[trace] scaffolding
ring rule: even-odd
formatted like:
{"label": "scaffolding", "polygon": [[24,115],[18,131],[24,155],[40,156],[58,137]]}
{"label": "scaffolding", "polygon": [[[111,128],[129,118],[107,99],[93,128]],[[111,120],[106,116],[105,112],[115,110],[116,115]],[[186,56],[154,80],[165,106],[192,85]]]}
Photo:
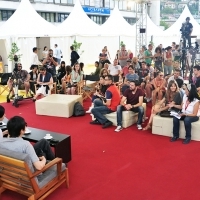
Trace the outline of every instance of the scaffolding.
{"label": "scaffolding", "polygon": [[147,46],[147,16],[148,10],[150,3],[149,1],[142,0],[138,0],[140,1],[136,2],[136,35],[136,47],[135,51],[137,56],[139,53],[139,51],[143,45]]}

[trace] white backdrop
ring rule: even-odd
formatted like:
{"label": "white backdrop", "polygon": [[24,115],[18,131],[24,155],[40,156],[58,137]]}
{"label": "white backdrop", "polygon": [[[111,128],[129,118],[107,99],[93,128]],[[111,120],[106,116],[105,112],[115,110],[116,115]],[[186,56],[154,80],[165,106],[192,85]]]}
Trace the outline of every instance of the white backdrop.
{"label": "white backdrop", "polygon": [[50,46],[53,50],[56,43],[61,50],[63,54],[63,56],[62,60],[64,60],[66,64],[66,65],[70,65],[71,61],[70,63],[70,53],[71,55],[70,46],[72,45],[75,38],[75,36],[70,36],[72,37],[68,36],[70,37],[51,37],[50,40]]}
{"label": "white backdrop", "polygon": [[24,70],[30,71],[31,62],[31,58],[33,51],[32,52],[33,47],[36,47],[36,38],[34,37],[32,38],[21,38],[15,39],[15,43],[16,42],[18,47],[20,50],[18,54],[23,54],[21,58],[21,61],[20,61],[22,65]]}
{"label": "white backdrop", "polygon": [[84,50],[84,53],[79,57],[81,57],[80,61],[82,61],[86,64],[94,64],[95,61],[99,61],[99,54],[101,53],[104,46],[107,46],[111,57],[111,62],[112,62],[115,56],[117,51],[119,48],[119,37],[116,36],[108,37],[103,36],[95,37],[90,36],[92,37],[77,36],[76,38],[77,42],[82,42],[81,51]]}

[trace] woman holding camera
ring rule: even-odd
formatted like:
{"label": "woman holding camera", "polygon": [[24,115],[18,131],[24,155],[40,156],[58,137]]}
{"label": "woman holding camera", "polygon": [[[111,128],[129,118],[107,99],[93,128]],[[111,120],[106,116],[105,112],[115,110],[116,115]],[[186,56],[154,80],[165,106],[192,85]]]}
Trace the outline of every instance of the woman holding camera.
{"label": "woman holding camera", "polygon": [[183,142],[183,144],[188,144],[191,140],[191,123],[195,122],[199,120],[200,113],[198,112],[199,110],[199,98],[195,85],[191,84],[185,84],[184,91],[185,89],[185,94],[183,97],[183,101],[181,106],[182,110],[182,112],[180,115],[181,118],[179,120],[177,117],[173,117],[173,136],[170,140],[171,142],[175,142],[179,138],[180,120],[183,120],[184,122],[185,129],[186,133],[185,139]]}

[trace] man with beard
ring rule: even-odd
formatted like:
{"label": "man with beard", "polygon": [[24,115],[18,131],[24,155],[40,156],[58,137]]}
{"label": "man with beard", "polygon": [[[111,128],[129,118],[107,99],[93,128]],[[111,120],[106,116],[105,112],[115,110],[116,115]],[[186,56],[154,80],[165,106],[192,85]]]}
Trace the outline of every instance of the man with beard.
{"label": "man with beard", "polygon": [[130,88],[127,89],[124,93],[120,103],[117,108],[117,128],[114,130],[117,132],[121,131],[123,129],[122,124],[122,112],[126,110],[128,111],[132,111],[138,113],[138,116],[137,127],[140,131],[142,128],[142,126],[141,126],[144,113],[144,109],[142,105],[143,103],[143,98],[144,94],[142,90],[138,88],[139,83],[136,79],[135,81],[130,81]]}

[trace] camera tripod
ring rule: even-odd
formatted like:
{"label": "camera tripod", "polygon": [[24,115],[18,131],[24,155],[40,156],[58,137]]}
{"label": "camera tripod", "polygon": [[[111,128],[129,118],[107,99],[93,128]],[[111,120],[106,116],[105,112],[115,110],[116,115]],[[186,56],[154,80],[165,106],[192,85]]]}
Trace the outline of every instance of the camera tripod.
{"label": "camera tripod", "polygon": [[18,102],[23,100],[32,99],[33,97],[33,93],[32,95],[31,90],[30,91],[29,89],[30,97],[28,97],[24,98],[23,95],[18,95],[19,85],[19,80],[15,79],[13,79],[13,82],[12,87],[11,87],[7,96],[7,103],[10,103],[11,98],[10,97],[11,92],[14,90],[14,96],[13,100],[12,105],[16,107],[16,108],[20,106],[19,105]]}

